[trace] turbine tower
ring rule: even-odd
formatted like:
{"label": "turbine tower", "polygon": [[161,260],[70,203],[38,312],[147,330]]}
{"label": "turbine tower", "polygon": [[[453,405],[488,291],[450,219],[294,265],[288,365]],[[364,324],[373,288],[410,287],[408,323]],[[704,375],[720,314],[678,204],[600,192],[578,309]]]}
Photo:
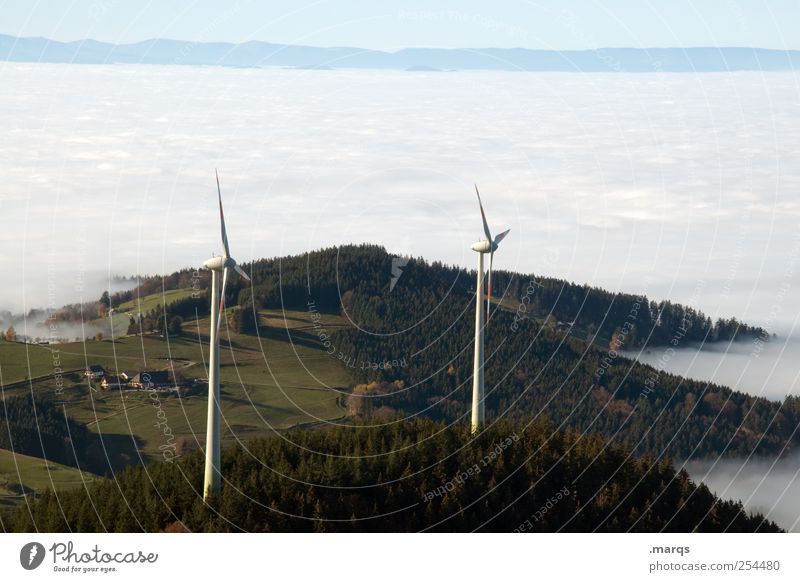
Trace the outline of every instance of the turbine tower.
{"label": "turbine tower", "polygon": [[[488,325],[491,303],[491,282],[494,253],[500,243],[510,231],[510,229],[498,234],[493,240],[487,222],[478,189],[475,185],[482,219],[485,238],[473,244],[471,248],[479,254],[476,291],[475,342],[474,353],[473,384],[471,422],[471,430],[473,434],[478,432],[485,419],[484,355],[484,331]],[[485,316],[483,306],[484,256],[487,252],[489,256],[488,285]]]}
{"label": "turbine tower", "polygon": [[[204,267],[210,270],[212,274],[209,370],[209,384],[204,483],[204,501],[207,501],[211,494],[219,491],[221,482],[220,461],[220,431],[221,423],[219,369],[219,334],[224,304],[225,291],[229,270],[234,269],[245,281],[250,281],[249,277],[230,255],[226,231],[218,174],[216,174],[218,193],[222,243],[224,252],[224,256],[215,256],[203,263]],[[223,278],[220,291],[220,274]]]}

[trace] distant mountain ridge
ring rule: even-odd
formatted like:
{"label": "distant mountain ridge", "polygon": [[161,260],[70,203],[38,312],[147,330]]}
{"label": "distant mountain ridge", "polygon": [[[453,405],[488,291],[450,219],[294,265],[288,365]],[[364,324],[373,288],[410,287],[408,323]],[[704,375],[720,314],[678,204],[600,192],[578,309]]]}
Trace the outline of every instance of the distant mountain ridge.
{"label": "distant mountain ridge", "polygon": [[0,61],[90,64],[158,64],[209,65],[243,67],[280,67],[321,69],[342,68],[404,70],[496,70],[519,71],[608,72],[717,72],[741,70],[774,71],[790,71],[800,64],[800,51],[736,47],[645,48],[607,48],[559,51],[516,48],[507,49],[497,48],[470,49],[410,48],[390,52],[350,47],[318,47],[251,41],[242,44],[154,39],[128,44],[115,44],[89,40],[62,42],[39,37],[25,38],[0,34]]}

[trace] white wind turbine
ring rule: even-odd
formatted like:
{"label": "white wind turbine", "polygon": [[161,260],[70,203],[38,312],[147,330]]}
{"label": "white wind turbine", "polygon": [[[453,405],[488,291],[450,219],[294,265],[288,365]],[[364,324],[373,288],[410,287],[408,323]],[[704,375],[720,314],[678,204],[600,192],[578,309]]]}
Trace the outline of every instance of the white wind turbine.
{"label": "white wind turbine", "polygon": [[[231,268],[247,281],[251,281],[249,277],[230,255],[225,225],[218,174],[216,176],[221,226],[221,235],[224,252],[224,256],[215,256],[203,263],[204,267],[210,270],[212,274],[209,371],[209,387],[204,482],[204,500],[208,500],[211,494],[219,491],[221,482],[220,461],[220,435],[221,419],[219,373],[219,335],[221,318],[224,307],[224,299],[228,273]],[[219,281],[220,273],[222,277],[221,291]]]}
{"label": "white wind turbine", "polygon": [[[485,420],[485,408],[484,399],[485,395],[484,376],[484,332],[489,320],[489,313],[491,305],[491,282],[494,253],[500,243],[510,231],[510,229],[499,234],[493,239],[487,222],[477,185],[475,187],[482,218],[484,232],[486,237],[473,244],[471,248],[479,254],[479,264],[477,274],[476,297],[475,338],[471,424],[472,433],[476,433]],[[483,304],[484,256],[488,252],[490,256],[488,276],[488,285],[485,318]]]}

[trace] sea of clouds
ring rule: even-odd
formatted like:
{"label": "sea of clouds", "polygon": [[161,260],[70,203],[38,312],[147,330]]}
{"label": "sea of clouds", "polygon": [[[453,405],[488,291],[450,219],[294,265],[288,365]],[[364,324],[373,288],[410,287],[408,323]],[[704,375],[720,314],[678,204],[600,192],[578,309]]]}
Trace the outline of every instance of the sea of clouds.
{"label": "sea of clouds", "polygon": [[[502,268],[543,273],[618,290],[643,291],[654,297],[686,301],[701,284],[696,305],[714,315],[734,315],[755,323],[768,319],[777,292],[799,253],[800,175],[800,75],[790,73],[672,74],[609,74],[276,70],[175,66],[87,66],[1,63],[0,68],[0,158],[4,161],[0,210],[0,240],[5,278],[0,293],[0,307],[17,311],[45,304],[47,279],[56,277],[63,302],[94,298],[98,289],[86,289],[87,274],[160,274],[200,262],[220,250],[212,170],[220,168],[233,253],[241,260],[293,253],[345,242],[376,242],[393,251],[472,266],[475,258],[468,246],[482,233],[471,183],[479,183],[493,229],[513,228],[496,263]],[[789,312],[800,303],[788,292],[781,308]]]}
{"label": "sea of clouds", "polygon": [[[473,267],[476,258],[468,246],[482,234],[472,183],[480,184],[489,220],[495,231],[513,228],[495,262],[499,268],[538,273],[690,304],[714,317],[734,315],[780,335],[759,359],[739,345],[681,351],[671,362],[674,371],[778,399],[796,389],[797,344],[791,339],[800,305],[797,280],[800,249],[800,75],[792,73],[624,74],[268,70],[177,66],[81,66],[0,63],[0,158],[3,162],[0,201],[0,310],[16,311],[96,299],[115,275],[168,273],[201,262],[220,249],[213,171],[219,167],[232,251],[240,261],[302,252],[345,242],[379,242],[391,251]],[[692,465],[691,472],[725,496],[745,498],[749,508],[769,509],[781,487],[796,488],[796,462],[782,461],[769,472],[770,484],[757,486],[766,469],[758,463]],[[770,513],[786,527],[795,527],[800,509],[784,504]]]}

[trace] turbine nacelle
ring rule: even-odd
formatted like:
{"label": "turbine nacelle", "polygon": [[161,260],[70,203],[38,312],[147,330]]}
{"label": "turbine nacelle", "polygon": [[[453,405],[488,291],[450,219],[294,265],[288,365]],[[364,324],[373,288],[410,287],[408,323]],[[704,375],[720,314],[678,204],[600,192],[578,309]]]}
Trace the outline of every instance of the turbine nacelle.
{"label": "turbine nacelle", "polygon": [[207,260],[203,263],[203,267],[204,267],[210,270],[215,270],[220,271],[226,268],[234,268],[236,265],[236,261],[229,257],[217,256]]}
{"label": "turbine nacelle", "polygon": [[476,252],[484,254],[489,253],[497,249],[497,243],[490,243],[490,241],[484,239],[477,242],[471,245],[471,249]]}

